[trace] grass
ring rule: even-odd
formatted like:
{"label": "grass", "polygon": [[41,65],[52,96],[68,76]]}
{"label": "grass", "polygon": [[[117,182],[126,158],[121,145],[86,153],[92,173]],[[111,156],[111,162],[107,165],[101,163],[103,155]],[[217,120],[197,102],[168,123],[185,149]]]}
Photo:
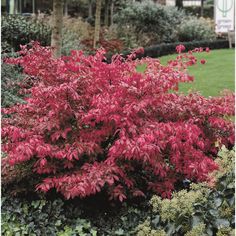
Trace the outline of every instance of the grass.
{"label": "grass", "polygon": [[[207,97],[210,96],[219,96],[222,90],[227,89],[233,91],[235,90],[234,80],[235,78],[235,58],[234,49],[222,49],[218,50],[213,50],[208,53],[194,53],[198,60],[198,64],[193,66],[188,69],[190,75],[192,75],[195,77],[195,81],[191,83],[181,83],[178,89],[182,92],[187,93],[190,91],[199,91],[202,95]],[[167,64],[167,61],[174,59],[177,55],[170,55],[164,56],[159,58],[162,64]],[[199,63],[201,59],[206,59],[206,64],[203,65]]]}

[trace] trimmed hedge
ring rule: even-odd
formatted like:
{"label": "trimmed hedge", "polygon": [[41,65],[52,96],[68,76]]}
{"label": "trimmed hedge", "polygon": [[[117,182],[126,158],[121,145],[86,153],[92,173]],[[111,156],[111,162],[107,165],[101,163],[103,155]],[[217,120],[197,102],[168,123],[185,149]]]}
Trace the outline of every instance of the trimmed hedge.
{"label": "trimmed hedge", "polygon": [[193,50],[194,48],[203,47],[208,47],[211,49],[216,49],[229,48],[229,45],[228,40],[217,40],[213,41],[200,41],[184,42],[180,42],[164,44],[155,45],[148,47],[144,49],[144,53],[142,57],[150,57],[154,58],[175,53],[176,53],[176,46],[180,44],[184,45],[187,51],[189,50]]}
{"label": "trimmed hedge", "polygon": [[[219,39],[219,40],[210,41],[206,40],[200,41],[184,42],[166,43],[159,44],[144,48],[144,52],[143,54],[139,54],[136,58],[140,59],[144,57],[158,58],[159,57],[176,53],[176,46],[180,44],[184,45],[186,49],[186,51],[201,47],[208,47],[212,50],[213,49],[218,49],[229,48],[229,44],[228,40],[223,39]],[[131,52],[132,51],[130,51],[123,51],[123,53],[121,53],[125,59]],[[110,63],[112,55],[107,54],[106,59],[107,57],[107,62]]]}

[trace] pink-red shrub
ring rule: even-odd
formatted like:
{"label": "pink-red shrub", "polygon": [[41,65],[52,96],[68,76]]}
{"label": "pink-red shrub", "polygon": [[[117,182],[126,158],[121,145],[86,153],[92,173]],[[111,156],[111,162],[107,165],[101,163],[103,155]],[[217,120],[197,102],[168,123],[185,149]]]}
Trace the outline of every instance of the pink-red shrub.
{"label": "pink-red shrub", "polygon": [[[106,64],[103,50],[98,50],[95,56],[86,56],[80,51],[73,51],[71,56],[55,59],[51,56],[51,49],[34,43],[31,49],[22,48],[20,57],[16,59],[9,59],[8,63],[20,64],[24,68],[24,72],[33,79],[33,86],[24,92],[29,94],[26,99],[26,104],[19,104],[3,111],[8,117],[2,120],[2,131],[3,151],[7,153],[8,164],[15,166],[29,163],[33,165],[32,172],[43,177],[43,181],[37,185],[36,189],[46,192],[54,187],[68,199],[78,196],[85,197],[103,190],[107,191],[111,197],[123,201],[128,195],[143,196],[149,191],[157,193],[165,197],[169,197],[177,182],[187,178],[197,182],[207,180],[208,173],[218,168],[213,159],[218,150],[216,142],[229,146],[234,143],[234,125],[223,116],[234,114],[234,95],[229,93],[226,97],[206,98],[198,94],[183,95],[172,91],[178,90],[178,82],[189,82],[194,79],[186,72],[186,67],[196,63],[193,52],[181,53],[184,48],[180,46],[176,49],[179,53],[176,60],[170,61],[167,66],[161,65],[159,60],[148,58],[134,60],[135,52],[125,60],[119,55],[113,56],[111,64]],[[143,73],[137,72],[136,67],[143,64],[147,67]],[[195,52],[204,51],[198,48]],[[138,53],[142,52],[141,48]]]}

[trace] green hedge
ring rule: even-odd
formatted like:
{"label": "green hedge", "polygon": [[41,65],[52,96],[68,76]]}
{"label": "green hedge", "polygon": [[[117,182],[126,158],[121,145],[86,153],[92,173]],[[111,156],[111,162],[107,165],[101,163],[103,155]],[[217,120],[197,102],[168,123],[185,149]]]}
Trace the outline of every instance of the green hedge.
{"label": "green hedge", "polygon": [[[184,45],[187,51],[195,48],[204,47],[208,47],[212,50],[214,49],[218,49],[229,48],[229,44],[228,40],[223,39],[219,39],[219,40],[210,41],[206,40],[202,41],[182,42],[168,43],[164,43],[144,48],[144,54],[141,54],[137,55],[137,58],[149,57],[153,58],[157,58],[163,56],[177,53],[176,50],[176,46],[180,44]],[[124,51],[120,54],[125,58],[130,54],[130,51]],[[111,54],[107,54],[107,62],[109,63],[111,60],[112,55]]]}
{"label": "green hedge", "polygon": [[176,53],[176,46],[180,44],[182,44],[185,46],[186,50],[191,50],[195,48],[202,47],[208,47],[211,49],[216,49],[229,48],[229,44],[227,40],[217,40],[215,41],[200,41],[184,42],[180,42],[164,44],[155,45],[144,49],[144,53],[143,57],[150,57],[154,58],[175,53]]}

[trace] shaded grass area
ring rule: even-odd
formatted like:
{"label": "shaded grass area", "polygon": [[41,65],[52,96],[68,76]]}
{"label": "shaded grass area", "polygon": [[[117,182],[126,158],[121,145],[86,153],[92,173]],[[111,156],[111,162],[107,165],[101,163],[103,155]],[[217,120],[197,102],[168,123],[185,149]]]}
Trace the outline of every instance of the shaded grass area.
{"label": "shaded grass area", "polygon": [[[190,75],[193,75],[195,78],[194,82],[190,83],[181,83],[178,89],[182,92],[187,93],[190,91],[199,91],[202,95],[207,97],[210,96],[217,96],[225,89],[229,90],[234,91],[235,87],[234,83],[235,77],[235,58],[234,49],[222,49],[218,50],[213,50],[209,53],[203,52],[205,53],[194,53],[198,61],[197,65],[191,66],[188,70]],[[168,61],[175,58],[177,55],[170,55],[164,56],[159,58],[162,64],[167,64]],[[206,64],[202,65],[200,62],[201,58],[206,60]]]}

